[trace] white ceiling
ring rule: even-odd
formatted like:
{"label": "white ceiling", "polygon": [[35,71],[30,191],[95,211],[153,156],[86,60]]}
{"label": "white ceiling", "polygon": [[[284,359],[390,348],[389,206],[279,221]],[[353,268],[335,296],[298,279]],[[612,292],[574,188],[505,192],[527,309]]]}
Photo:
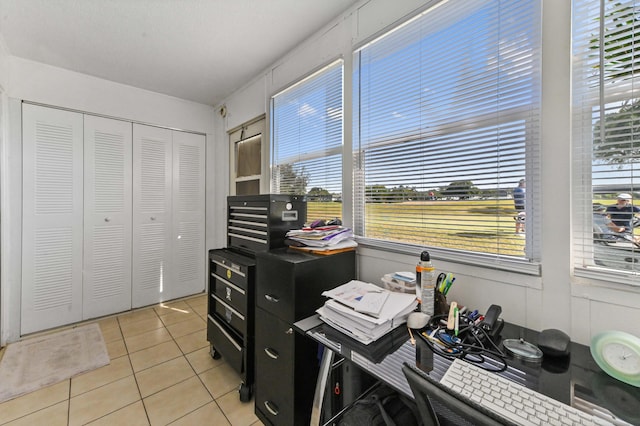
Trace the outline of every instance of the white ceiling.
{"label": "white ceiling", "polygon": [[0,32],[8,52],[12,55],[125,84],[209,105],[216,105],[301,42],[316,32],[353,5],[358,0],[0,0]]}

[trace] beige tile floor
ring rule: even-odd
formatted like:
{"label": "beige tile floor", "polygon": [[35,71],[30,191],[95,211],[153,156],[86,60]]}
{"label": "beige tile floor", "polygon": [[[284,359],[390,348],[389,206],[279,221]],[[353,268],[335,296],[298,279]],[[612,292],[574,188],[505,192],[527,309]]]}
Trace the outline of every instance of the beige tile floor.
{"label": "beige tile floor", "polygon": [[241,378],[223,359],[213,360],[209,353],[209,344],[206,339],[206,323],[207,301],[205,294],[94,321],[100,325],[111,361],[108,365],[65,381],[0,404],[0,425],[129,425],[190,425],[199,424],[243,426],[263,424],[254,416],[254,402],[240,403],[238,390]]}

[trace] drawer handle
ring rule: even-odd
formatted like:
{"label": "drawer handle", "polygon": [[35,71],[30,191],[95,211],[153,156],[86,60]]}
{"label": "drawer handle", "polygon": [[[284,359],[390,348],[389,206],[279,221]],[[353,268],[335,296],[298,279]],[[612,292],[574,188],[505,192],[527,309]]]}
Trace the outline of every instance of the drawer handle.
{"label": "drawer handle", "polygon": [[293,330],[294,329],[290,328],[284,333],[289,335],[293,334]]}
{"label": "drawer handle", "polygon": [[275,303],[279,302],[279,298],[276,297],[268,294],[265,294],[265,298],[269,301]]}
{"label": "drawer handle", "polygon": [[277,359],[279,358],[279,354],[274,350],[270,348],[264,348],[264,352],[271,358],[273,359]]}
{"label": "drawer handle", "polygon": [[[266,408],[272,415],[277,416],[279,413],[276,406],[269,401],[265,401],[264,404]],[[273,404],[273,408],[272,406]]]}

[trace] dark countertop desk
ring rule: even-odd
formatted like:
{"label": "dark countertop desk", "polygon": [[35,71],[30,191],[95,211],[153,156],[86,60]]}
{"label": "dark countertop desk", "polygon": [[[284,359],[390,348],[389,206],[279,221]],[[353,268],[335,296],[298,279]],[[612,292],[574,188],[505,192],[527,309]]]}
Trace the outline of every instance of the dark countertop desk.
{"label": "dark countertop desk", "polygon": [[[508,370],[499,374],[557,400],[608,420],[617,425],[640,425],[640,389],[611,378],[599,368],[593,359],[587,346],[571,342],[571,356],[563,358],[544,357],[541,363],[529,362],[507,356]],[[326,385],[335,356],[344,357],[374,377],[408,396],[414,398],[401,368],[404,361],[416,366],[439,379],[446,371],[451,361],[439,355],[435,355],[421,339],[416,338],[417,343],[415,347],[410,344],[406,327],[400,327],[381,339],[368,345],[364,345],[331,328],[315,315],[293,324],[297,330],[325,346],[316,388],[311,424],[316,426],[320,423],[323,398]],[[511,324],[506,323],[501,335],[502,339],[521,338],[536,345],[538,332]]]}

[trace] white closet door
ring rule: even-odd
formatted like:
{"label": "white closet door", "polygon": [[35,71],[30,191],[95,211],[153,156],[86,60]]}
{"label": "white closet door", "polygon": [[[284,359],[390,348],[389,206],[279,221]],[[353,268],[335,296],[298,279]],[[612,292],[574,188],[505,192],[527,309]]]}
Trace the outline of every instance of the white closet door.
{"label": "white closet door", "polygon": [[82,320],[82,261],[83,239],[83,123],[82,114],[25,104],[23,108],[23,229],[21,335]]}
{"label": "white closet door", "polygon": [[205,136],[182,132],[173,132],[174,143],[173,170],[173,215],[174,253],[176,276],[176,281],[171,286],[171,298],[182,297],[204,291],[205,283],[205,222]]}
{"label": "white closet door", "polygon": [[172,130],[134,124],[133,129],[133,263],[132,304],[134,308],[148,305],[171,299],[167,285],[173,281],[172,236],[171,198],[172,172]]}
{"label": "white closet door", "polygon": [[131,309],[132,204],[132,123],[86,115],[84,119],[85,178],[84,189],[84,243],[83,320]]}

